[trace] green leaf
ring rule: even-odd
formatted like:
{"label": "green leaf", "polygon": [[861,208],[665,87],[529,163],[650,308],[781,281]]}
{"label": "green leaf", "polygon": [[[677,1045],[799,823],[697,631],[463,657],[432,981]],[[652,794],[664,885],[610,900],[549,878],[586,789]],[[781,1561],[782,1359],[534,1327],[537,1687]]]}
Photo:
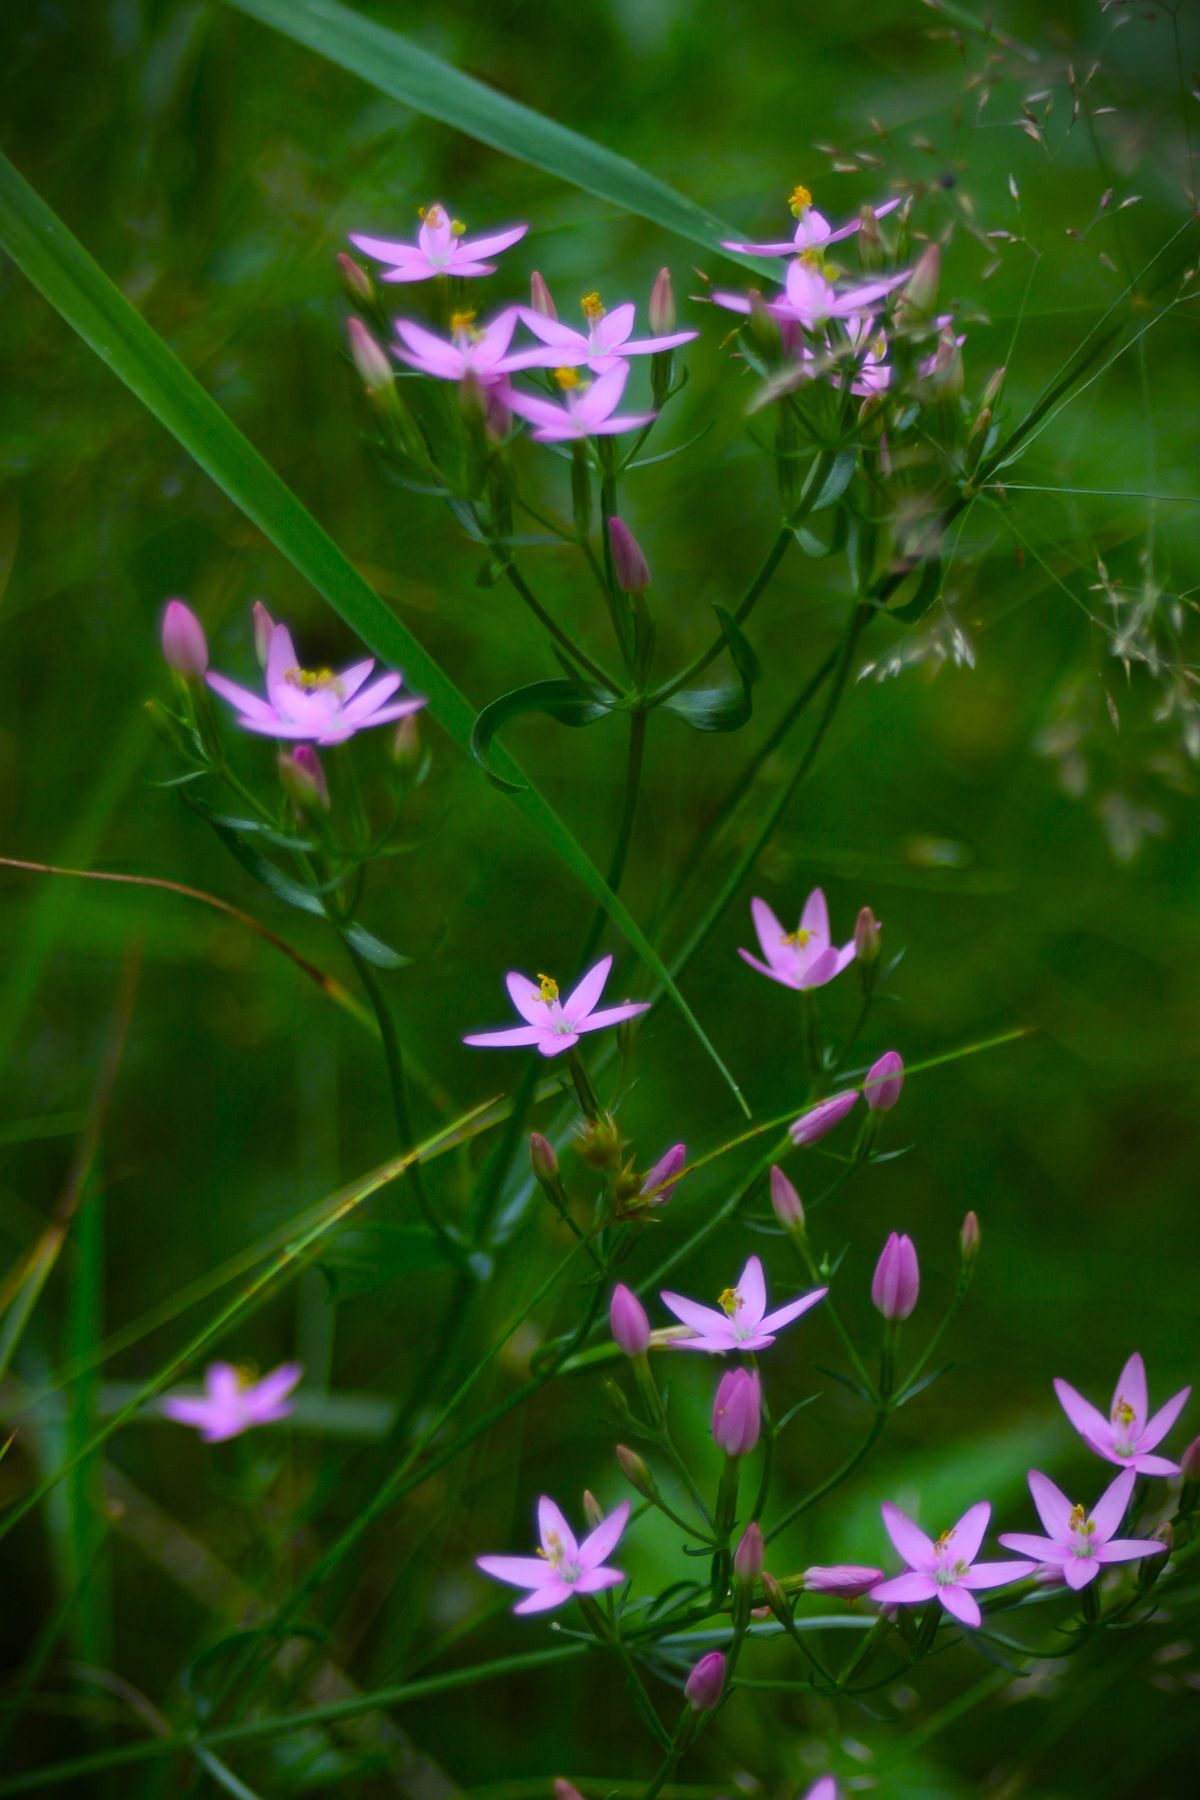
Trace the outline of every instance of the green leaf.
{"label": "green leaf", "polygon": [[396,969],[410,965],[412,959],[396,951],[356,922],[347,925],[343,924],[338,926],[341,936],[351,946],[367,961],[378,967]]}
{"label": "green leaf", "polygon": [[[193,457],[197,463],[349,625],[381,663],[405,670],[412,686],[427,697],[431,714],[460,748],[469,749],[475,716],[469,702],[417,639],[377,595],[306,508],[128,302],[8,160],[0,154],[0,244],[61,315]],[[496,747],[497,772],[518,789],[512,801],[601,907],[668,993],[742,1107],[748,1112],[739,1087],[647,938],[562,821],[505,751]]]}
{"label": "green leaf", "polygon": [[[738,236],[735,229],[625,158],[492,89],[422,49],[403,36],[331,0],[227,0],[236,9],[310,49],[394,99],[477,140],[657,224],[682,238],[719,252],[723,240]],[[724,255],[764,274],[763,259],[743,258],[726,251]]]}
{"label": "green leaf", "polygon": [[613,710],[611,701],[602,696],[599,689],[562,679],[547,679],[520,688],[500,697],[480,712],[471,734],[471,750],[492,781],[505,792],[520,791],[491,769],[488,762],[488,752],[496,732],[513,718],[531,713],[544,714],[569,727],[581,728],[591,724]]}
{"label": "green leaf", "polygon": [[750,720],[753,706],[752,689],[761,674],[761,666],[751,644],[731,614],[719,606],[715,606],[719,627],[740,679],[739,685],[705,689],[683,690],[664,702],[665,708],[681,717],[697,731],[726,732],[739,729]]}

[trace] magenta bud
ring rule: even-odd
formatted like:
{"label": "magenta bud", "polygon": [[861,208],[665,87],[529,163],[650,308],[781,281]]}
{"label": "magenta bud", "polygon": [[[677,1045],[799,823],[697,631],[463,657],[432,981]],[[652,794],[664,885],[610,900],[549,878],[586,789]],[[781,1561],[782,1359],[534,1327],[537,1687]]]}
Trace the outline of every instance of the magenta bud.
{"label": "magenta bud", "polygon": [[883,1054],[872,1066],[863,1085],[863,1093],[868,1107],[874,1111],[886,1111],[894,1107],[900,1097],[904,1082],[904,1065],[899,1053],[893,1050]]}
{"label": "magenta bud", "polygon": [[963,1266],[969,1268],[974,1262],[979,1252],[981,1237],[979,1221],[975,1212],[971,1210],[966,1215],[960,1230],[960,1253]]}
{"label": "magenta bud", "polygon": [[789,1128],[789,1134],[796,1146],[805,1146],[816,1142],[833,1130],[855,1105],[859,1096],[857,1089],[851,1089],[824,1100],[795,1120]]}
{"label": "magenta bud", "polygon": [[805,1590],[836,1596],[848,1600],[859,1598],[885,1579],[884,1570],[877,1568],[858,1565],[812,1566],[804,1572],[802,1579]]}
{"label": "magenta bud", "polygon": [[531,306],[533,311],[552,320],[557,320],[558,316],[556,307],[549,289],[540,272],[534,271],[531,277]]}
{"label": "magenta bud", "polygon": [[685,1696],[697,1712],[710,1711],[719,1703],[724,1686],[726,1671],[726,1658],[722,1652],[714,1651],[705,1655],[694,1665],[685,1684]]}
{"label": "magenta bud", "polygon": [[177,673],[188,680],[200,680],[208,669],[208,647],[203,627],[195,614],[181,599],[168,600],[163,616],[161,630],[161,646],[166,663]]}
{"label": "magenta bud", "polygon": [[255,600],[252,611],[256,657],[261,668],[265,669],[268,660],[270,640],[274,625],[274,621],[262,602]]}
{"label": "magenta bud", "polygon": [[761,1384],[758,1372],[738,1367],[726,1373],[719,1383],[715,1398],[712,1419],[712,1434],[717,1445],[727,1456],[738,1457],[752,1452],[758,1441],[761,1424]]}
{"label": "magenta bud", "polygon": [[534,1132],[529,1138],[530,1159],[533,1172],[539,1182],[553,1182],[559,1177],[559,1162],[555,1151],[548,1139],[541,1134]]}
{"label": "magenta bud", "polygon": [[754,1583],[762,1575],[765,1558],[765,1543],[761,1528],[755,1520],[747,1526],[735,1552],[733,1563],[734,1574],[739,1581],[748,1584]]}
{"label": "magenta bud", "polygon": [[1191,1482],[1200,1481],[1200,1436],[1191,1442],[1182,1453],[1180,1461],[1181,1470],[1184,1480]]}
{"label": "magenta bud", "polygon": [[337,257],[337,265],[344,289],[354,305],[365,308],[373,305],[375,294],[374,286],[368,272],[346,253],[339,253]]}
{"label": "magenta bud", "polygon": [[628,1287],[618,1284],[614,1289],[610,1304],[610,1326],[613,1337],[618,1346],[627,1356],[634,1357],[646,1355],[650,1342],[650,1326],[646,1312],[637,1298]]}
{"label": "magenta bud", "polygon": [[878,1311],[889,1322],[907,1319],[915,1308],[919,1293],[919,1267],[916,1251],[911,1239],[893,1232],[889,1236],[879,1259],[871,1285],[871,1298]]}
{"label": "magenta bud", "polygon": [[316,751],[311,745],[300,745],[293,751],[280,753],[278,761],[279,775],[285,794],[300,811],[318,810],[329,811],[331,802],[326,776]]}
{"label": "magenta bud", "polygon": [[646,1174],[642,1182],[640,1192],[655,1206],[663,1205],[669,1200],[675,1188],[679,1171],[685,1166],[687,1159],[686,1144],[678,1143],[670,1148],[664,1155]]}
{"label": "magenta bud", "polygon": [[577,1789],[568,1781],[564,1778],[555,1778],[553,1784],[555,1800],[584,1800]]}
{"label": "magenta bud", "polygon": [[663,267],[656,277],[649,300],[648,316],[651,332],[656,336],[670,334],[676,329],[677,317],[671,274],[669,268]]}
{"label": "magenta bud", "polygon": [[625,592],[631,594],[641,593],[651,585],[651,577],[648,565],[637,541],[621,519],[614,517],[609,520],[609,530],[614,572],[619,587]]}
{"label": "magenta bud", "polygon": [[377,395],[382,392],[390,392],[393,384],[392,366],[386,353],[360,320],[351,317],[346,324],[352,357],[357,371],[368,394]]}
{"label": "magenta bud", "polygon": [[855,924],[854,937],[857,961],[869,965],[877,961],[881,951],[881,927],[871,908],[865,905],[860,911]]}
{"label": "magenta bud", "polygon": [[776,1217],[781,1226],[788,1231],[803,1231],[805,1224],[804,1208],[797,1190],[781,1168],[774,1164],[770,1171],[770,1193],[772,1206]]}

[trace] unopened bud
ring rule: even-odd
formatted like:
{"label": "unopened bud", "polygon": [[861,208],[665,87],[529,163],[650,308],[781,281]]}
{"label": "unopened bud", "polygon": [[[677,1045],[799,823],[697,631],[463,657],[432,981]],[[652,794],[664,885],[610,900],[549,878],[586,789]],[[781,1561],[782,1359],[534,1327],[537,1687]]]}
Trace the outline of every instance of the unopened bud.
{"label": "unopened bud", "polygon": [[972,425],[964,452],[964,462],[968,474],[973,473],[982,457],[986,444],[992,421],[992,413],[989,407],[983,407],[977,415]]}
{"label": "unopened bud", "polygon": [[196,614],[182,600],[172,599],[166,604],[161,627],[161,644],[164,657],[169,667],[186,680],[201,680],[208,669],[208,649],[204,630]]}
{"label": "unopened bud", "polygon": [[994,410],[999,401],[1005,384],[1006,374],[1006,368],[1002,366],[993,373],[984,390],[981,400],[981,409]]}
{"label": "unopened bud", "polygon": [[640,1302],[628,1287],[618,1283],[613,1292],[610,1304],[610,1327],[614,1340],[626,1356],[633,1357],[643,1356],[648,1352],[650,1341],[650,1327],[647,1315]]}
{"label": "unopened bud", "polygon": [[635,537],[619,517],[609,519],[609,534],[614,572],[618,586],[627,594],[641,593],[651,585],[650,571],[644,555]]}
{"label": "unopened bud", "polygon": [[263,602],[255,600],[252,611],[256,658],[261,668],[265,669],[268,659],[271,635],[274,629],[274,622]]}
{"label": "unopened bud", "polygon": [[961,1261],[964,1269],[970,1269],[979,1253],[981,1236],[978,1218],[973,1209],[966,1214],[961,1227],[959,1239]]}
{"label": "unopened bud", "polygon": [[760,1577],[763,1594],[772,1612],[782,1622],[786,1624],[792,1619],[791,1607],[787,1594],[778,1579],[773,1574],[764,1571]]}
{"label": "unopened bud", "polygon": [[375,399],[390,391],[394,383],[392,366],[384,350],[360,320],[353,317],[347,321],[347,331],[352,358],[359,376],[368,395]]}
{"label": "unopened bud", "polygon": [[622,1472],[633,1487],[647,1499],[654,1499],[657,1493],[657,1486],[644,1460],[636,1452],[624,1445],[617,1445],[615,1453]]}
{"label": "unopened bud", "polygon": [[669,334],[675,330],[677,319],[676,307],[670,270],[665,266],[659,272],[655,280],[649,301],[648,318],[651,331],[655,336]]}
{"label": "unopened bud", "polygon": [[761,1526],[753,1520],[747,1527],[736,1549],[733,1561],[734,1575],[739,1582],[753,1585],[762,1574],[765,1558],[765,1544]]}
{"label": "unopened bud", "polygon": [[871,1067],[863,1085],[863,1093],[868,1107],[873,1111],[886,1111],[895,1106],[899,1099],[904,1085],[904,1066],[900,1054],[893,1049],[882,1055]]}
{"label": "unopened bud", "polygon": [[937,347],[933,355],[924,365],[923,372],[940,397],[954,400],[962,396],[965,382],[961,345],[964,337],[956,331],[953,319],[946,318],[939,331]]}
{"label": "unopened bud", "polygon": [[781,1226],[790,1232],[803,1233],[805,1226],[804,1208],[796,1188],[780,1167],[773,1165],[769,1177],[771,1203],[776,1217]]}
{"label": "unopened bud", "polygon": [[930,244],[922,253],[908,282],[904,287],[897,311],[898,320],[906,326],[918,323],[933,316],[940,276],[941,253],[937,245]]}
{"label": "unopened bud", "polygon": [[568,1781],[563,1778],[555,1778],[553,1784],[555,1800],[584,1800],[577,1789]]}
{"label": "unopened bud", "polygon": [[623,1145],[623,1141],[615,1121],[610,1114],[591,1123],[580,1132],[575,1141],[576,1150],[585,1163],[596,1169],[605,1170],[619,1164]]}
{"label": "unopened bud", "polygon": [[552,320],[557,320],[558,316],[555,304],[545,280],[538,271],[534,271],[531,277],[531,307],[533,311]]}
{"label": "unopened bud", "polygon": [[906,1320],[915,1308],[919,1294],[919,1264],[911,1237],[891,1232],[879,1259],[871,1285],[872,1302],[887,1322]]}
{"label": "unopened bud", "polygon": [[685,1143],[677,1143],[668,1149],[666,1153],[647,1171],[640,1184],[640,1194],[646,1197],[649,1204],[656,1207],[666,1204],[670,1199],[677,1185],[676,1177],[687,1163],[687,1149]]}
{"label": "unopened bud", "polygon": [[583,1508],[585,1516],[589,1525],[594,1528],[602,1522],[605,1516],[604,1511],[590,1490],[585,1490],[583,1496]]}
{"label": "unopened bud", "polygon": [[692,1707],[698,1712],[713,1710],[719,1703],[725,1682],[726,1670],[726,1658],[722,1652],[714,1651],[704,1656],[695,1664],[685,1684],[685,1694]]}
{"label": "unopened bud", "polygon": [[406,715],[397,724],[390,743],[390,752],[393,763],[403,774],[414,775],[420,767],[423,755],[420,728],[416,713]]}
{"label": "unopened bud", "polygon": [[857,960],[860,964],[871,965],[878,961],[881,950],[881,927],[870,906],[864,906],[860,911],[855,923],[854,938]]}
{"label": "unopened bud", "polygon": [[805,1590],[835,1596],[849,1601],[861,1597],[886,1578],[883,1569],[861,1565],[834,1565],[830,1566],[814,1566],[805,1570],[802,1579]]}
{"label": "unopened bud", "polygon": [[834,1129],[855,1105],[859,1097],[857,1089],[850,1089],[821,1102],[811,1108],[789,1126],[789,1134],[796,1146],[805,1146],[818,1141]]}
{"label": "unopened bud", "polygon": [[740,1367],[729,1371],[722,1377],[716,1392],[712,1417],[712,1434],[717,1445],[728,1457],[738,1457],[751,1453],[757,1444],[761,1427],[761,1384],[758,1372]]}
{"label": "unopened bud", "polygon": [[330,811],[330,795],[324,770],[314,746],[302,744],[293,751],[280,753],[278,763],[281,784],[286,795],[300,811],[322,810]]}
{"label": "unopened bud", "polygon": [[375,296],[374,285],[368,272],[346,253],[339,253],[337,257],[338,269],[345,292],[353,304],[362,309],[373,307]]}
{"label": "unopened bud", "polygon": [[857,235],[860,263],[864,270],[871,271],[883,266],[884,252],[877,216],[870,205],[862,207],[860,215],[860,227]]}
{"label": "unopened bud", "polygon": [[557,1181],[560,1172],[558,1157],[552,1145],[546,1137],[535,1132],[530,1134],[529,1145],[531,1166],[536,1179],[543,1184]]}

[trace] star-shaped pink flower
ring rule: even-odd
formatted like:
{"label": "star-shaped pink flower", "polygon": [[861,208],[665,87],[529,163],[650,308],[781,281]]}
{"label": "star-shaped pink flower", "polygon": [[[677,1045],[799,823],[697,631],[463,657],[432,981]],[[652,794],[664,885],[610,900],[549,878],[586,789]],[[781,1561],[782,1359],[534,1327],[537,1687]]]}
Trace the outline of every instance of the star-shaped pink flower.
{"label": "star-shaped pink flower", "polygon": [[915,1604],[937,1599],[945,1610],[962,1623],[975,1627],[981,1624],[981,1612],[971,1590],[983,1590],[1026,1578],[1030,1572],[1024,1562],[975,1563],[990,1517],[990,1503],[980,1502],[968,1509],[955,1526],[934,1541],[895,1506],[885,1501],[882,1506],[883,1522],[895,1548],[908,1566],[908,1571],[870,1589],[869,1599],[882,1604]]}
{"label": "star-shaped pink flower", "polygon": [[[860,230],[862,221],[857,218],[842,226],[833,229],[825,217],[811,205],[811,197],[805,188],[796,188],[790,202],[797,222],[793,237],[789,240],[766,243],[744,243],[722,240],[723,247],[739,253],[757,256],[775,256],[795,254],[808,249],[821,248],[848,238]],[[876,219],[886,216],[903,203],[899,197],[872,208]]]}
{"label": "star-shaped pink flower", "polygon": [[288,1397],[301,1378],[303,1371],[299,1363],[284,1364],[257,1382],[248,1380],[231,1364],[220,1362],[210,1365],[205,1374],[205,1394],[201,1397],[179,1396],[165,1398],[161,1403],[163,1414],[177,1422],[197,1427],[205,1443],[215,1443],[235,1437],[251,1427],[274,1422],[287,1416],[292,1411],[292,1403]]}
{"label": "star-shaped pink flower", "polygon": [[275,623],[270,630],[265,671],[267,695],[265,699],[221,675],[210,671],[206,678],[209,686],[238,710],[238,724],[248,731],[264,736],[328,745],[344,742],[358,731],[394,721],[425,705],[424,698],[392,699],[402,682],[401,673],[387,673],[364,687],[376,663],[369,658],[339,672],[326,669],[314,671],[301,668],[288,627]]}
{"label": "star-shaped pink flower", "polygon": [[1035,1469],[1028,1472],[1028,1485],[1047,1537],[1017,1533],[1001,1534],[1000,1543],[1060,1572],[1068,1587],[1079,1591],[1096,1577],[1104,1565],[1163,1553],[1168,1547],[1159,1539],[1117,1539],[1113,1536],[1123,1521],[1137,1479],[1133,1468],[1126,1469],[1109,1485],[1089,1516],[1082,1505],[1073,1505],[1055,1484]]}
{"label": "star-shaped pink flower", "polygon": [[[844,319],[864,311],[908,280],[911,270],[878,278],[853,288],[838,290],[820,265],[799,256],[788,267],[783,295],[767,302],[766,311],[782,321],[793,321],[811,330],[832,319]],[[726,309],[749,315],[753,307],[748,295],[716,290],[711,295],[712,301]]]}
{"label": "star-shaped pink flower", "polygon": [[515,306],[501,313],[485,327],[475,328],[473,313],[454,314],[450,338],[443,338],[413,320],[396,319],[396,331],[406,347],[394,350],[398,358],[422,373],[442,379],[460,381],[472,375],[483,387],[495,383],[510,372],[533,367],[544,367],[557,359],[544,345],[510,353],[509,347],[519,316]]}
{"label": "star-shaped pink flower", "polygon": [[764,960],[760,960],[744,949],[739,949],[739,955],[752,967],[775,981],[798,990],[817,988],[828,983],[855,959],[856,946],[854,938],[839,948],[831,943],[828,909],[823,892],[818,887],[808,895],[797,930],[788,933],[766,902],[756,897],[751,902],[751,912]]}
{"label": "star-shaped pink flower", "polygon": [[768,1314],[766,1310],[767,1299],[764,1273],[759,1257],[750,1257],[735,1288],[726,1289],[719,1298],[720,1311],[666,1290],[659,1295],[667,1309],[697,1335],[673,1341],[676,1348],[713,1354],[754,1351],[771,1345],[777,1332],[816,1305],[829,1290],[821,1287]]}
{"label": "star-shaped pink flower", "polygon": [[476,1558],[477,1566],[486,1574],[509,1585],[530,1590],[527,1598],[518,1602],[512,1611],[522,1615],[550,1610],[563,1605],[579,1594],[592,1594],[625,1581],[623,1571],[605,1565],[605,1559],[619,1541],[630,1515],[630,1502],[622,1502],[579,1544],[555,1501],[543,1495],[538,1503],[539,1550],[535,1557],[489,1555]]}
{"label": "star-shaped pink flower", "polygon": [[1129,1358],[1118,1379],[1107,1419],[1063,1379],[1055,1379],[1054,1388],[1066,1415],[1090,1448],[1108,1461],[1144,1474],[1168,1476],[1179,1473],[1179,1465],[1165,1457],[1150,1454],[1171,1429],[1191,1394],[1190,1385],[1176,1394],[1153,1415],[1149,1416],[1147,1380],[1142,1356],[1136,1352]]}
{"label": "star-shaped pink flower", "polygon": [[653,411],[630,415],[616,414],[629,374],[629,363],[616,361],[590,384],[577,377],[575,368],[565,366],[555,372],[563,394],[563,404],[559,405],[538,396],[512,390],[507,397],[510,409],[534,425],[533,437],[539,442],[553,442],[613,434],[636,429],[651,422],[656,415]]}
{"label": "star-shaped pink flower", "polygon": [[529,225],[523,224],[477,238],[465,237],[460,222],[451,219],[440,202],[419,210],[422,221],[416,244],[377,238],[362,234],[350,234],[350,241],[364,253],[391,266],[384,269],[379,277],[386,282],[404,283],[422,281],[440,275],[477,277],[493,274],[495,266],[484,259],[497,254],[518,241],[526,234]]}
{"label": "star-shaped pink flower", "polygon": [[556,361],[568,365],[584,363],[595,373],[603,373],[619,359],[668,351],[698,337],[697,331],[676,332],[640,339],[631,337],[636,318],[636,306],[633,302],[623,303],[608,312],[600,303],[598,294],[586,296],[582,303],[586,325],[586,330],[579,330],[532,308],[520,308],[520,314],[529,330],[556,353]]}
{"label": "star-shaped pink flower", "polygon": [[559,999],[558,985],[550,976],[540,975],[536,983],[517,971],[509,972],[504,979],[515,1009],[527,1021],[526,1025],[466,1036],[463,1043],[476,1047],[501,1047],[536,1046],[543,1056],[554,1057],[572,1049],[580,1035],[622,1022],[647,1010],[650,1003],[625,1002],[596,1012],[613,960],[611,955],[602,958],[583,976],[564,1002]]}

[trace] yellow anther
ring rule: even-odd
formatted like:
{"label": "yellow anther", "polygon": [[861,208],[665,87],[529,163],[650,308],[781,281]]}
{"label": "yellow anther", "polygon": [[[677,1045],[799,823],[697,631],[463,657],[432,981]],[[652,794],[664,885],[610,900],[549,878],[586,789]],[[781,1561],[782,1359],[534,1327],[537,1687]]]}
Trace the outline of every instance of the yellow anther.
{"label": "yellow anther", "polygon": [[940,1551],[945,1549],[955,1534],[955,1528],[951,1527],[941,1533],[935,1541],[935,1548]]}
{"label": "yellow anther", "polygon": [[582,311],[585,317],[590,323],[594,323],[604,316],[606,311],[598,291],[593,291],[582,297],[580,302]]}
{"label": "yellow anther", "polygon": [[788,198],[789,208],[795,217],[799,218],[812,206],[812,194],[805,186],[798,184],[792,191]]}
{"label": "yellow anther", "polygon": [[561,390],[567,391],[579,389],[583,384],[578,369],[571,367],[563,367],[552,370],[553,379]]}
{"label": "yellow anther", "polygon": [[735,1315],[742,1304],[742,1297],[736,1289],[726,1288],[718,1297],[718,1304],[725,1313],[731,1317]]}
{"label": "yellow anther", "polygon": [[796,931],[784,934],[783,941],[791,944],[798,948],[803,948],[817,935],[810,929],[800,926]]}
{"label": "yellow anther", "polygon": [[340,694],[342,689],[340,680],[333,670],[325,668],[314,671],[306,670],[297,666],[285,672],[284,679],[289,685],[295,686],[306,692],[326,688],[332,688]]}
{"label": "yellow anther", "polygon": [[1122,1398],[1118,1398],[1112,1413],[1113,1422],[1127,1428],[1133,1423],[1136,1417],[1136,1413],[1132,1405]]}
{"label": "yellow anther", "polygon": [[460,237],[465,233],[466,229],[465,223],[459,220],[453,220],[451,223],[451,231],[454,236]]}
{"label": "yellow anther", "polygon": [[418,207],[418,216],[427,224],[436,229],[441,228],[446,222],[446,216],[444,210],[440,204],[435,202],[426,207]]}
{"label": "yellow anther", "polygon": [[473,323],[477,315],[475,310],[462,310],[451,313],[449,322],[452,335],[462,334],[475,335],[472,331]]}
{"label": "yellow anther", "polygon": [[539,997],[542,1002],[551,1003],[557,1000],[559,993],[559,987],[554,978],[543,973],[538,973],[537,978],[540,985],[540,993]]}
{"label": "yellow anther", "polygon": [[1069,1529],[1076,1531],[1080,1530],[1084,1527],[1087,1520],[1086,1508],[1081,1504],[1077,1504],[1072,1508],[1068,1521]]}
{"label": "yellow anther", "polygon": [[238,1387],[243,1390],[253,1386],[258,1382],[259,1374],[257,1365],[251,1362],[244,1362],[236,1365],[234,1371]]}

